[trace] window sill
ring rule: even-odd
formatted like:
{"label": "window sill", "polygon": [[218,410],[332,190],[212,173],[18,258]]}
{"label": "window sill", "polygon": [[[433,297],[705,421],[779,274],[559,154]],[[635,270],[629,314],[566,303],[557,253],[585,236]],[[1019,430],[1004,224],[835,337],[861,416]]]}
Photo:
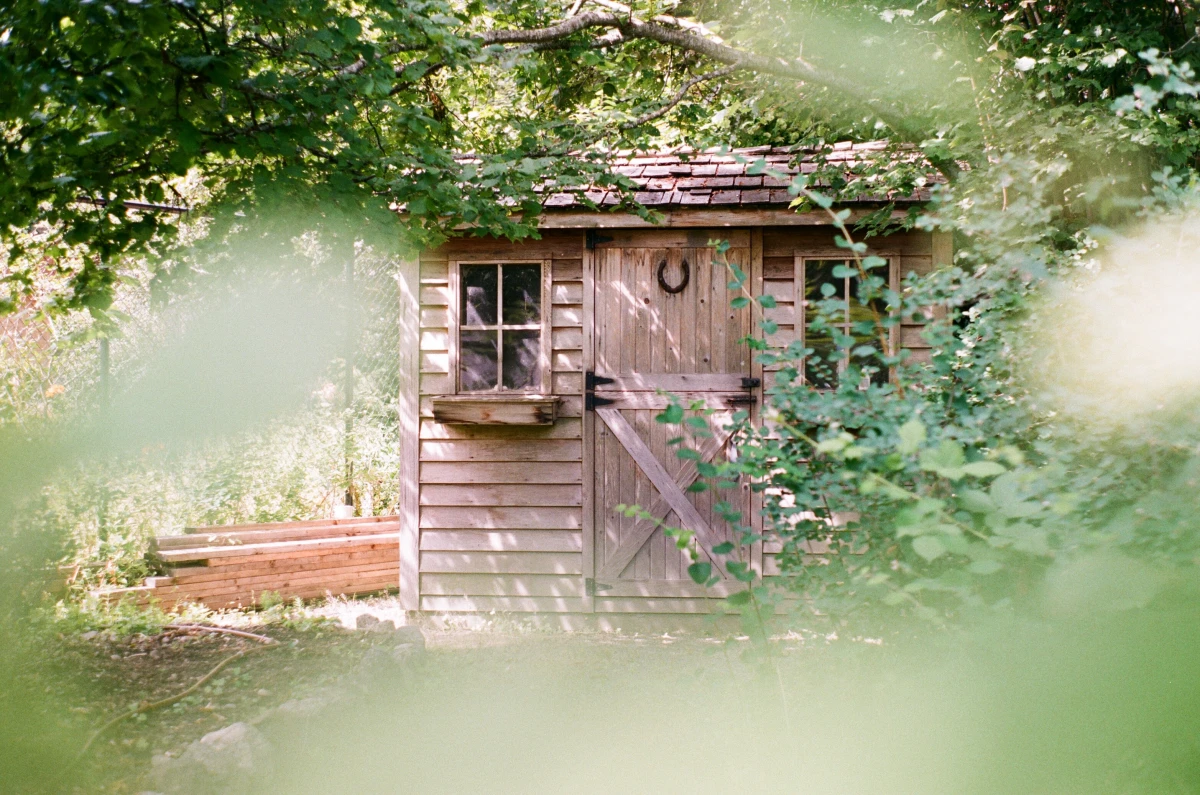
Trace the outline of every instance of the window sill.
{"label": "window sill", "polygon": [[445,424],[480,425],[552,425],[556,420],[561,397],[550,395],[515,393],[509,394],[494,393],[436,396],[432,398],[433,415],[437,422]]}

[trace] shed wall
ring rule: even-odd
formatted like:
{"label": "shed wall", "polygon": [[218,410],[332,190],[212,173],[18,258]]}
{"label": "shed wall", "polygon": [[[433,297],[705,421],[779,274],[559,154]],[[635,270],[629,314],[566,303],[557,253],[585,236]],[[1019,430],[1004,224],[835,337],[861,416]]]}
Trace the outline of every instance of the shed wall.
{"label": "shed wall", "polygon": [[[513,243],[485,238],[461,238],[420,256],[419,274],[419,437],[413,467],[419,478],[415,512],[419,552],[419,594],[409,599],[425,611],[589,612],[594,602],[585,592],[585,518],[583,379],[591,319],[585,316],[584,276],[585,238],[579,230],[544,230],[542,240]],[[462,426],[440,424],[433,419],[431,397],[454,392],[450,345],[450,263],[455,260],[548,260],[551,264],[551,393],[562,397],[558,422],[547,427]],[[769,339],[773,347],[784,347],[796,337],[797,256],[844,256],[830,227],[789,227],[754,230],[754,256],[761,256],[761,291],[776,297],[777,306],[762,313],[780,327]],[[872,240],[872,252],[896,261],[897,282],[910,272],[926,273],[949,256],[947,246],[926,233],[910,232]],[[622,600],[621,610],[636,612],[708,612],[709,599]],[[930,355],[917,323],[905,323],[898,332],[900,344],[923,358]],[[760,561],[767,575],[778,573],[774,558],[779,545],[766,544]],[[765,387],[773,377],[769,369],[763,375]]]}
{"label": "shed wall", "polygon": [[[419,451],[420,609],[426,611],[491,611],[577,612],[583,610],[582,540],[583,284],[582,280],[583,234],[576,231],[547,231],[542,240],[513,243],[482,238],[459,239],[420,257],[420,447]],[[549,427],[464,426],[439,424],[433,420],[430,397],[455,391],[450,359],[450,261],[459,259],[549,260],[551,264],[551,393],[562,397],[557,422]]]}

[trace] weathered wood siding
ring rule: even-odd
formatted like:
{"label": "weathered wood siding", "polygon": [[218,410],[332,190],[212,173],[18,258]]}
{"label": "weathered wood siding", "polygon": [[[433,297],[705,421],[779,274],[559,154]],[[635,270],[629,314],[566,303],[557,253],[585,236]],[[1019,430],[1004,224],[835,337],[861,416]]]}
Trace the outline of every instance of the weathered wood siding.
{"label": "weathered wood siding", "polygon": [[[414,546],[419,547],[419,609],[427,611],[648,612],[709,612],[712,600],[693,598],[685,581],[647,582],[633,599],[612,594],[593,599],[585,593],[585,577],[592,576],[594,549],[585,549],[586,469],[607,466],[604,456],[584,462],[583,373],[592,353],[584,348],[591,335],[591,318],[586,316],[583,273],[584,235],[579,230],[543,230],[543,240],[512,243],[483,238],[460,239],[421,255],[419,273],[419,444],[411,454],[420,480],[413,510],[419,530]],[[551,262],[551,393],[562,397],[558,422],[548,427],[465,426],[440,424],[432,418],[431,396],[454,393],[450,338],[450,261],[486,259]],[[831,227],[795,226],[729,232],[749,237],[755,290],[776,297],[776,307],[762,311],[762,319],[776,321],[779,329],[768,338],[773,348],[784,348],[797,337],[799,257],[843,258]],[[873,240],[871,252],[891,260],[893,284],[898,287],[908,272],[924,273],[949,260],[948,240],[915,231]],[[897,342],[920,358],[928,358],[928,345],[921,337],[921,323],[905,322],[897,332]],[[779,573],[775,561],[778,545],[767,544],[754,553],[754,564],[768,575]],[[769,388],[774,374],[769,366],[761,376]]]}
{"label": "weathered wood siding", "polygon": [[[576,231],[548,231],[542,240],[513,243],[482,238],[459,239],[422,256],[420,310],[420,447],[419,451],[420,609],[427,611],[510,611],[573,612],[583,609],[582,540],[583,285],[582,280],[583,234]],[[551,264],[551,393],[562,397],[557,423],[544,427],[467,426],[439,424],[432,417],[430,396],[454,393],[450,356],[450,261],[461,259],[548,260]]]}

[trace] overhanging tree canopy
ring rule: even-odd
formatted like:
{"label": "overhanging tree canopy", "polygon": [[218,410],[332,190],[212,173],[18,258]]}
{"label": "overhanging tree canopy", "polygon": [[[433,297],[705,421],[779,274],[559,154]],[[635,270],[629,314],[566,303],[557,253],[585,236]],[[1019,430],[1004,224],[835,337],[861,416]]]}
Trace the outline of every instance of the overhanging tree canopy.
{"label": "overhanging tree canopy", "polygon": [[[20,292],[20,230],[45,222],[62,240],[49,253],[86,245],[87,256],[57,262],[72,273],[71,306],[103,309],[117,275],[111,264],[120,254],[139,250],[165,230],[163,217],[112,211],[124,201],[174,202],[183,175],[200,176],[205,200],[252,208],[272,189],[298,200],[368,207],[407,206],[414,242],[429,242],[460,223],[509,238],[526,235],[541,206],[535,188],[550,178],[565,186],[623,184],[605,168],[605,151],[678,143],[789,143],[822,132],[911,142],[948,174],[961,162],[994,162],[1022,135],[1033,137],[1028,148],[1076,145],[1084,125],[1103,126],[1086,108],[1127,90],[1140,64],[1132,53],[1149,46],[1187,56],[1196,15],[1189,4],[1170,0],[1132,4],[1011,2],[967,3],[778,2],[629,7],[611,0],[512,3],[292,0],[191,0],[104,4],[19,0],[0,11],[0,220],[10,256],[9,283]],[[1035,109],[997,93],[999,81],[1026,88],[1042,103]],[[1170,155],[1189,158],[1194,144],[1174,138]],[[1180,125],[1180,113],[1149,132]],[[479,156],[469,163],[454,157],[466,150]],[[705,83],[723,90],[703,97]]]}

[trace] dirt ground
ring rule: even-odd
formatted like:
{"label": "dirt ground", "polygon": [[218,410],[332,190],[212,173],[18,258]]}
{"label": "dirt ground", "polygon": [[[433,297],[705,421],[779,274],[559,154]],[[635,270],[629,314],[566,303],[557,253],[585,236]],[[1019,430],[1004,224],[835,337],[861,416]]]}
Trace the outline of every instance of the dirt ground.
{"label": "dirt ground", "polygon": [[178,694],[233,652],[252,649],[188,699],[110,728],[73,770],[65,770],[48,792],[138,793],[148,788],[152,755],[179,751],[206,734],[240,720],[252,724],[269,709],[354,679],[352,694],[314,719],[274,737],[274,765],[255,793],[272,793],[651,792],[739,789],[767,792],[1147,792],[1200,792],[1200,691],[1196,660],[1200,629],[1167,616],[1155,623],[1142,615],[1074,626],[1010,621],[966,635],[924,630],[875,635],[822,625],[781,631],[765,646],[736,633],[549,631],[503,616],[422,623],[429,651],[376,680],[351,674],[396,642],[393,634],[351,630],[359,613],[397,619],[394,600],[342,600],[291,612],[228,614],[211,617],[279,641],[267,649],[241,638],[170,631],[119,636],[101,632],[41,633],[36,661],[20,674],[23,687],[48,694],[45,706],[57,740],[80,748],[94,729],[138,702]]}
{"label": "dirt ground", "polygon": [[[270,646],[226,634],[177,630],[124,635],[109,631],[62,632],[45,635],[32,659],[38,660],[19,676],[28,687],[54,696],[45,702],[46,718],[67,734],[84,742],[98,727],[140,702],[154,702],[183,692],[222,661],[240,651],[245,653],[195,692],[175,704],[124,720],[104,732],[65,778],[62,791],[72,791],[71,781],[89,782],[73,787],[75,792],[135,793],[147,788],[146,775],[153,755],[178,751],[208,733],[238,721],[254,723],[269,710],[293,699],[300,699],[336,681],[355,667],[373,647],[388,645],[389,635],[354,630],[355,620],[361,612],[398,623],[406,621],[393,598],[357,600],[338,600],[275,613],[227,613],[208,616],[210,622],[267,636],[278,642]],[[631,631],[566,633],[543,629],[517,618],[494,616],[425,621],[421,625],[431,655],[459,665],[472,651],[510,649],[511,661],[499,660],[502,668],[530,656],[568,659],[582,649],[604,647],[634,651],[649,648],[685,656],[698,652],[706,657],[728,652],[723,642],[706,636],[712,630],[699,624],[682,634]],[[780,641],[781,654],[802,647],[806,633],[794,633]],[[749,644],[747,636],[726,634],[736,656]],[[716,667],[725,671],[729,662],[716,659]],[[813,631],[807,639],[825,641]]]}

